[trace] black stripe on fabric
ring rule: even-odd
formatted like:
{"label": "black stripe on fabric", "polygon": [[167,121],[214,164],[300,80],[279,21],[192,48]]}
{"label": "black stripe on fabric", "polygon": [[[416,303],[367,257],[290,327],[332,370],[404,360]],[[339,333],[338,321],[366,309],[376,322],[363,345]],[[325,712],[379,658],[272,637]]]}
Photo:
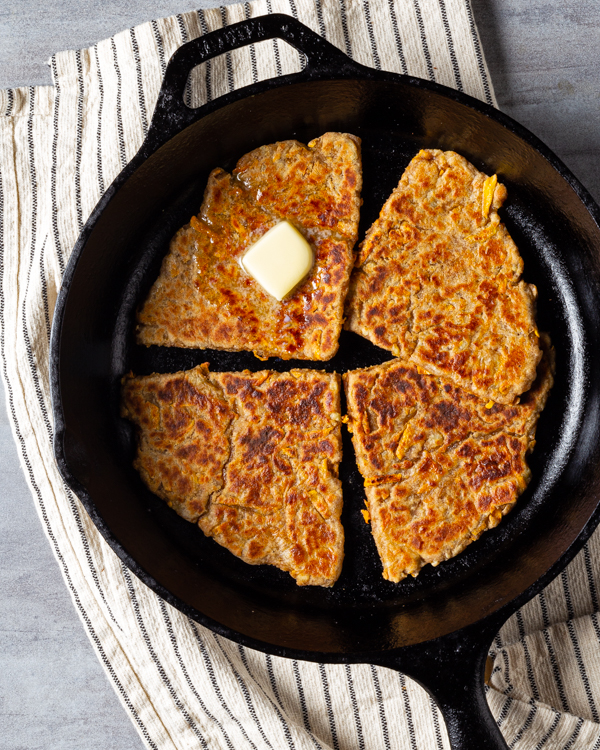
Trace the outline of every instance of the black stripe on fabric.
{"label": "black stripe on fabric", "polygon": [[[232,62],[231,53],[227,52],[225,56],[226,59],[227,77],[229,93],[235,90],[235,86],[233,68]],[[228,25],[227,15],[226,8],[223,6],[220,8],[221,20],[223,28],[227,27]]]}
{"label": "black stripe on fabric", "polygon": [[[184,103],[191,108],[192,104],[192,90],[191,77],[189,74],[188,77],[183,96]],[[188,32],[181,14],[177,14],[176,16],[182,40],[182,44],[186,44],[189,39]]]}
{"label": "black stripe on fabric", "polygon": [[7,99],[8,99],[6,112],[5,113],[6,116],[12,116],[12,112],[14,104],[14,93],[12,89],[7,89]]}
{"label": "black stripe on fabric", "polygon": [[4,200],[2,175],[0,171],[0,356],[2,363],[2,370],[8,398],[8,411],[13,423],[17,445],[21,449],[21,454],[33,493],[36,497],[45,529],[77,609],[100,658],[141,733],[152,750],[159,750],[139,716],[127,692],[121,683],[94,629],[90,618],[82,603],[77,590],[72,581],[68,567],[60,549],[48,516],[42,493],[37,483],[17,416],[14,401],[14,394],[8,374],[6,361],[5,334],[6,328],[4,286],[5,279],[4,216]]}
{"label": "black stripe on fabric", "polygon": [[151,659],[155,666],[163,684],[169,693],[175,705],[202,746],[205,750],[209,750],[209,747],[193,719],[189,714],[179,697],[167,675],[162,664],[155,651],[147,631],[145,623],[140,610],[139,604],[131,576],[125,565],[121,564],[122,573],[124,578],[139,629]]}
{"label": "black stripe on fabric", "polygon": [[567,614],[569,620],[574,618],[574,610],[571,597],[566,570],[563,570],[561,574],[561,582],[565,599],[565,603],[567,608]]}
{"label": "black stripe on fabric", "polygon": [[[273,707],[282,725],[288,746],[291,750],[295,750],[295,745],[292,737],[290,728],[284,716],[281,712],[278,707],[266,693],[260,681],[256,680],[251,671],[248,662],[245,648],[241,645],[238,645],[238,650],[243,664],[248,675],[259,688]],[[277,697],[278,693],[271,664],[271,673],[269,676],[273,678],[272,687],[279,703],[282,708],[281,700]]]}
{"label": "black stripe on fabric", "polygon": [[326,705],[329,724],[334,750],[339,750],[339,741],[338,741],[335,717],[333,710],[329,687],[325,665],[321,663],[318,665],[323,687],[323,691]]}
{"label": "black stripe on fabric", "polygon": [[574,625],[572,620],[575,616],[568,579],[567,571],[565,569],[561,575],[561,579],[567,607],[568,617],[567,627],[581,678],[594,723],[600,723],[600,716],[594,700],[589,680],[581,652]]}
{"label": "black stripe on fabric", "polygon": [[597,588],[595,582],[588,543],[587,542],[583,549],[585,567],[587,575],[590,594],[593,609],[596,613],[600,608],[598,602]]}
{"label": "black stripe on fabric", "polygon": [[[205,64],[206,68],[205,69],[206,73],[205,82],[207,99],[207,103],[213,100],[212,91],[211,68],[212,70],[211,60],[208,60]],[[197,11],[203,35],[208,33],[208,27],[205,16],[204,11],[201,9]]]}
{"label": "black stripe on fabric", "polygon": [[51,317],[49,307],[47,280],[45,270],[46,240],[45,238],[40,255],[40,281],[42,289],[42,297],[44,313],[44,317],[47,337],[47,341],[50,342],[51,330]]}
{"label": "black stripe on fabric", "polygon": [[598,612],[594,612],[591,616],[591,619],[597,639],[600,644],[600,623],[598,617]]}
{"label": "black stripe on fabric", "polygon": [[440,9],[446,37],[450,58],[453,70],[456,89],[460,91],[464,91],[460,71],[460,70],[455,51],[454,44],[447,15],[445,0],[439,0]]}
{"label": "black stripe on fabric", "polygon": [[35,166],[33,132],[33,123],[35,99],[35,89],[33,86],[29,88],[29,114],[27,122],[27,135],[28,147],[29,167],[32,195],[32,213],[31,236],[31,245],[30,264],[27,277],[27,287],[29,283],[29,277],[34,254],[37,230],[37,178]]}
{"label": "black stripe on fabric", "polygon": [[542,631],[545,644],[548,651],[553,675],[558,691],[563,711],[569,712],[566,696],[555,654],[551,641],[548,629]]}
{"label": "black stripe on fabric", "polygon": [[269,681],[274,695],[278,703],[282,710],[285,710],[280,696],[278,687],[274,671],[273,664],[272,656],[269,654],[265,654],[265,657],[267,669],[267,673],[269,677]]}
{"label": "black stripe on fabric", "polygon": [[348,57],[353,58],[352,46],[348,26],[347,11],[346,4],[345,0],[340,0],[340,8],[342,28],[344,38],[345,46],[345,51]]}
{"label": "black stripe on fabric", "polygon": [[[251,44],[249,48],[250,55],[251,61],[252,75],[252,79],[253,83],[258,83],[258,75],[256,53],[256,49],[254,44]],[[247,20],[251,18],[251,7],[249,1],[244,4],[244,11],[245,19]]]}
{"label": "black stripe on fabric", "polygon": [[117,51],[114,38],[110,38],[113,57],[113,63],[117,78],[116,108],[117,118],[117,126],[121,167],[124,168],[127,162],[124,135],[121,104],[122,88],[122,79],[120,69],[118,62]]}
{"label": "black stripe on fabric", "polygon": [[508,694],[514,690],[514,687],[510,679],[509,668],[509,664],[508,655],[506,649],[502,649],[502,659],[504,663],[504,669],[505,693]]}
{"label": "black stripe on fabric", "polygon": [[559,712],[555,711],[555,717],[552,724],[544,736],[536,746],[535,750],[541,750],[548,741],[552,736],[556,730],[559,724],[561,716]]}
{"label": "black stripe on fabric", "polygon": [[188,41],[189,37],[188,32],[181,14],[177,14],[176,16],[181,36],[182,40],[184,44]]}
{"label": "black stripe on fabric", "polygon": [[327,35],[326,28],[324,20],[323,11],[321,0],[315,0],[315,3],[319,28],[319,33],[323,38],[327,39]]}
{"label": "black stripe on fabric", "polygon": [[541,591],[538,598],[541,606],[544,628],[542,632],[544,640],[549,656],[553,675],[557,688],[561,702],[562,709],[566,712],[570,712],[569,706],[563,684],[556,656],[551,640],[549,630],[549,624],[548,611],[544,591]]}
{"label": "black stripe on fabric", "polygon": [[148,129],[147,111],[146,107],[142,73],[141,60],[138,44],[134,28],[130,28],[130,33],[136,68],[138,91],[138,97],[143,133],[144,137],[146,136]]}
{"label": "black stripe on fabric", "polygon": [[413,0],[414,6],[421,42],[422,48],[426,63],[429,78],[431,81],[435,81],[435,76],[427,41],[424,23],[419,2],[419,0]]}
{"label": "black stripe on fabric", "polygon": [[532,697],[536,700],[540,700],[540,694],[536,683],[534,671],[532,666],[531,657],[526,639],[522,614],[521,610],[517,610],[516,617],[518,627],[519,637],[523,648],[526,666],[527,675],[532,693]]}
{"label": "black stripe on fabric", "polygon": [[213,665],[207,648],[197,629],[196,623],[189,619],[188,620],[189,623],[199,647],[214,691],[222,707],[230,718],[237,726],[240,730],[245,740],[256,750],[259,750],[254,743],[249,737],[240,721],[231,711],[223,696],[219,685],[217,681]]}
{"label": "black stripe on fabric", "polygon": [[54,240],[61,276],[64,274],[65,266],[65,260],[58,227],[57,186],[57,175],[58,161],[57,157],[58,139],[58,117],[61,92],[55,56],[51,57],[51,65],[55,88],[53,120],[53,138],[51,150],[51,163],[50,187],[52,211],[52,227]]}
{"label": "black stripe on fabric", "polygon": [[497,726],[500,728],[508,716],[512,702],[512,697],[507,697],[504,704],[497,721]]}
{"label": "black stripe on fabric", "polygon": [[78,226],[78,231],[81,232],[83,225],[83,220],[81,194],[81,169],[82,147],[83,113],[84,84],[81,57],[81,50],[77,50],[75,55],[76,59],[78,91],[77,96],[77,125],[75,151],[75,173],[74,178],[76,211]]}
{"label": "black stripe on fabric", "polygon": [[359,750],[365,750],[366,746],[365,743],[363,730],[358,703],[356,699],[356,695],[354,685],[351,668],[349,664],[345,664],[345,670],[349,691],[355,723]]}
{"label": "black stripe on fabric", "polygon": [[402,42],[397,18],[394,5],[394,0],[388,0],[390,15],[397,53],[401,64],[402,73],[407,75],[408,71],[406,60],[404,55]]}
{"label": "black stripe on fabric", "polygon": [[[274,54],[277,76],[281,78],[282,70],[280,57],[279,46],[277,40],[273,39],[272,41],[273,45]],[[270,15],[273,12],[272,7],[271,0],[267,0],[267,11]]]}
{"label": "black stripe on fabric", "polygon": [[597,740],[594,744],[591,750],[600,750],[600,735]]}
{"label": "black stripe on fabric", "polygon": [[470,4],[470,0],[466,0],[465,4],[471,35],[473,42],[478,67],[480,76],[484,90],[485,97],[485,101],[489,104],[493,106],[493,101],[490,84],[485,67],[483,56],[475,23],[472,11]]}
{"label": "black stripe on fabric", "polygon": [[512,698],[509,697],[514,688],[511,682],[509,672],[509,665],[507,652],[504,648],[501,653],[504,663],[504,670],[505,694],[507,697],[499,716],[497,722],[498,727],[501,727],[508,715],[512,702]]}
{"label": "black stripe on fabric", "polygon": [[198,693],[190,677],[184,661],[182,659],[174,629],[166,607],[166,604],[162,598],[156,595],[172,646],[183,675],[192,693],[198,702],[202,710],[210,720],[218,726],[228,747],[232,750],[236,749],[221,722],[209,711],[202,698]]}
{"label": "black stripe on fabric", "polygon": [[579,717],[574,731],[570,739],[565,746],[563,750],[570,750],[573,746],[579,735],[582,727],[585,721],[580,717]]}
{"label": "black stripe on fabric", "polygon": [[161,70],[162,75],[164,76],[166,69],[166,63],[164,46],[162,36],[161,36],[157,21],[153,20],[151,24],[154,36],[158,51]]}
{"label": "black stripe on fabric", "polygon": [[391,746],[390,744],[388,727],[384,707],[381,689],[376,668],[374,665],[370,665],[371,673],[375,691],[378,710],[384,743],[386,750],[390,750]]}
{"label": "black stripe on fabric", "polygon": [[431,695],[428,695],[434,725],[434,729],[436,740],[438,750],[444,750],[444,747],[439,718],[439,710],[436,704]]}
{"label": "black stripe on fabric", "polygon": [[509,745],[510,750],[522,739],[525,734],[531,727],[534,719],[537,712],[538,708],[534,701],[530,702],[531,707],[530,711],[523,725],[513,738]]}
{"label": "black stripe on fabric", "polygon": [[369,37],[373,60],[376,69],[381,71],[381,64],[377,48],[375,36],[370,14],[370,8],[368,0],[363,0],[363,9]]}
{"label": "black stripe on fabric", "polygon": [[101,198],[105,190],[102,159],[102,120],[104,101],[104,89],[99,58],[98,45],[94,45],[98,79],[99,100],[98,113],[98,122],[96,135],[97,149],[97,158],[98,186]]}
{"label": "black stripe on fabric", "polygon": [[256,725],[259,732],[264,742],[273,750],[273,747],[265,733],[254,706],[249,689],[233,663],[227,654],[220,640],[219,636],[215,636],[215,641],[219,647],[223,655],[227,661],[236,679],[244,697],[249,712]]}
{"label": "black stripe on fabric", "polygon": [[411,750],[417,750],[417,746],[416,737],[412,714],[405,676],[403,673],[398,673],[401,688],[401,692],[403,699],[405,713],[407,721]]}
{"label": "black stripe on fabric", "polygon": [[297,661],[293,659],[293,670],[297,688],[299,697],[303,720],[304,727],[310,734],[312,731],[310,723],[304,690],[299,669],[299,665]]}
{"label": "black stripe on fabric", "polygon": [[600,718],[597,707],[594,700],[590,683],[582,656],[573,621],[571,619],[566,623],[578,667],[593,721],[600,724]]}

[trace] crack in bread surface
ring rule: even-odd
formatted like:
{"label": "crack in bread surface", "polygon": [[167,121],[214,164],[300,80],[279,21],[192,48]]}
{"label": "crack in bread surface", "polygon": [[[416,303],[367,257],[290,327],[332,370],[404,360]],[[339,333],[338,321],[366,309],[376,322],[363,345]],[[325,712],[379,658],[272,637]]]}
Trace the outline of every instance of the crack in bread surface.
{"label": "crack in bread surface", "polygon": [[532,386],[541,355],[535,323],[536,288],[522,281],[523,261],[497,212],[506,198],[506,190],[501,183],[495,184],[489,212],[483,215],[481,208],[486,177],[456,153],[424,149],[411,162],[361,245],[345,306],[346,327],[400,357],[424,368],[427,372],[448,378],[462,389],[507,405]]}
{"label": "crack in bread surface", "polygon": [[541,335],[544,353],[533,388],[521,396],[519,404],[506,405],[486,402],[440,377],[422,373],[413,363],[395,360],[370,368],[348,372],[343,376],[348,406],[348,426],[351,431],[358,467],[363,476],[372,532],[383,566],[383,576],[392,581],[400,581],[408,575],[416,575],[426,563],[434,565],[457,554],[489,528],[493,528],[512,507],[532,476],[525,457],[534,448],[536,425],[553,383],[554,358],[548,337]]}
{"label": "crack in bread surface", "polygon": [[[185,518],[198,524],[204,533],[249,564],[271,564],[290,573],[300,585],[331,586],[339,576],[343,557],[344,532],[340,521],[342,497],[337,465],[341,459],[340,376],[315,371],[211,373],[205,365],[175,375],[126,376],[123,381],[122,415],[133,421],[138,429],[138,450],[135,465],[148,487]],[[204,423],[207,409],[214,418],[215,404],[208,405],[207,394],[212,394],[223,418],[213,421],[214,433],[201,435],[189,429],[190,410],[194,411],[197,426]],[[211,478],[196,492],[198,465],[192,461],[203,448],[215,459],[210,466]],[[185,427],[186,442],[178,441]],[[157,450],[166,460],[156,461]]]}

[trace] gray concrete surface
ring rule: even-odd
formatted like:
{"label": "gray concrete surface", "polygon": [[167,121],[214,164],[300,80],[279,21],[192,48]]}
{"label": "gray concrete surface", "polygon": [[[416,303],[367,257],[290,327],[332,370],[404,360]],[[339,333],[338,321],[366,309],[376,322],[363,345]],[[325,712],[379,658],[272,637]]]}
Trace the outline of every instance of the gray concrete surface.
{"label": "gray concrete surface", "polygon": [[500,108],[534,133],[562,159],[593,195],[600,202],[600,2],[594,0],[471,0]]}
{"label": "gray concrete surface", "polygon": [[[103,673],[76,614],[40,524],[22,474],[5,411],[0,402],[0,748],[8,750],[139,750],[144,747]],[[565,161],[596,199],[600,200],[600,6],[597,0],[579,0],[576,4],[565,0],[471,0],[501,108],[539,136]],[[0,0],[0,87],[51,82],[45,62],[54,50],[83,47],[122,29],[152,18],[186,10],[193,5],[171,0],[52,0],[44,4],[36,0]],[[211,0],[200,0],[193,7],[211,7]]]}

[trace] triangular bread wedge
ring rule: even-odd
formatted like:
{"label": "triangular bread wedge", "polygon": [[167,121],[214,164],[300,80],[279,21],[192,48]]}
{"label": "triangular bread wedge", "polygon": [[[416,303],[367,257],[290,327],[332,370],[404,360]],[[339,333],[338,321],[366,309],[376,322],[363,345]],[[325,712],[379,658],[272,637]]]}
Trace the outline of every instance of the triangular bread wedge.
{"label": "triangular bread wedge", "polygon": [[494,527],[512,507],[529,482],[531,474],[525,458],[534,447],[536,425],[553,383],[553,352],[548,348],[540,364],[534,385],[515,406],[483,401],[439,377],[423,374],[413,364],[395,360],[371,368],[345,373],[344,384],[348,406],[348,418],[359,469],[364,478],[368,512],[373,535],[383,566],[383,577],[396,583],[409,575],[416,576],[426,563],[435,565],[456,555],[488,529]]}
{"label": "triangular bread wedge", "polygon": [[342,567],[344,535],[340,519],[343,498],[337,469],[341,458],[340,376],[303,369],[281,373],[271,372],[210,373],[206,364],[189,371],[165,375],[125,376],[122,386],[122,415],[137,424],[138,448],[134,464],[147,486],[184,518],[199,525],[203,532],[249,564],[270,564],[290,573],[299,585],[331,586],[338,579]]}
{"label": "triangular bread wedge", "polygon": [[[336,353],[343,319],[343,305],[354,260],[353,249],[357,236],[362,178],[359,139],[348,134],[326,133],[306,146],[296,141],[285,141],[261,147],[242,157],[231,175],[218,168],[210,174],[200,214],[174,236],[159,275],[138,315],[137,340],[142,344],[255,352],[256,356],[320,360],[328,360]],[[281,302],[270,296],[241,266],[241,257],[264,234],[284,219],[294,226],[311,245],[315,258],[313,268],[301,284]]]}
{"label": "triangular bread wedge", "polygon": [[506,198],[506,190],[494,176],[488,177],[455,152],[423,149],[411,162],[361,245],[346,304],[346,327],[409,362],[487,400],[509,405],[532,385],[541,355],[535,321],[536,287],[521,280],[523,260],[497,212]]}

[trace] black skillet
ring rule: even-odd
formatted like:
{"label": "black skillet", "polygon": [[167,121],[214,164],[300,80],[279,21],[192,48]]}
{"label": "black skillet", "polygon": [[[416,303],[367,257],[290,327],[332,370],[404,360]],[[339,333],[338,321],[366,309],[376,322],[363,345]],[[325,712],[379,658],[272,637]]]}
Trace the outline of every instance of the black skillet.
{"label": "black skillet", "polygon": [[[55,453],[61,471],[112,548],[136,575],[182,612],[227,638],[275,655],[324,662],[367,662],[401,670],[428,688],[443,711],[453,748],[506,748],[483,695],[484,667],[489,644],[503,622],[565,567],[599,522],[599,368],[600,209],[559,160],[531,134],[495,109],[455,91],[421,80],[361,67],[292,18],[274,14],[240,23],[184,45],[169,63],[150,130],[141,149],[108,190],[85,225],[68,266],[56,308],[51,343],[51,377],[56,434]],[[230,169],[241,155],[262,144],[295,137],[305,142],[329,129],[350,132],[363,138],[364,176],[362,232],[374,218],[411,157],[423,146],[456,150],[489,174],[496,172],[510,191],[503,218],[525,259],[525,278],[539,287],[539,327],[550,332],[557,351],[556,383],[538,429],[538,444],[530,462],[534,479],[508,518],[457,557],[398,585],[384,581],[369,530],[359,512],[365,498],[347,434],[341,475],[344,482],[346,555],[342,576],[332,590],[297,587],[288,575],[271,568],[246,566],[180,518],[146,490],[131,466],[133,446],[130,426],[118,418],[119,380],[124,372],[177,371],[208,360],[213,370],[314,367],[315,363],[260,362],[249,354],[136,347],[132,337],[133,312],[155,276],[171,235],[198,210],[207,176],[216,165]],[[251,85],[191,111],[182,98],[190,69],[203,61],[245,45],[277,36],[307,55],[303,72]],[[353,334],[343,334],[337,358],[319,367],[341,371],[386,360],[389,356]]]}

